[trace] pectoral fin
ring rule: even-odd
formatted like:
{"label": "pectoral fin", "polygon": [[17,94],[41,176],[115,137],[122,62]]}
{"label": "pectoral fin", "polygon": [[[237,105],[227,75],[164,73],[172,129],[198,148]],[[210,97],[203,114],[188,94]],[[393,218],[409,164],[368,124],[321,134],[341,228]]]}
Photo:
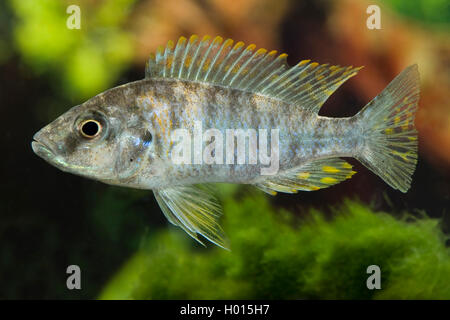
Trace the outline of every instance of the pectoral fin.
{"label": "pectoral fin", "polygon": [[189,186],[180,186],[156,190],[154,192],[157,201],[167,219],[173,224],[181,228],[193,238],[203,245],[203,243],[198,237],[198,233],[213,243],[225,249],[230,249],[223,231],[218,222],[219,217],[222,215],[222,209],[216,198],[212,194],[212,193],[201,187],[191,185]]}

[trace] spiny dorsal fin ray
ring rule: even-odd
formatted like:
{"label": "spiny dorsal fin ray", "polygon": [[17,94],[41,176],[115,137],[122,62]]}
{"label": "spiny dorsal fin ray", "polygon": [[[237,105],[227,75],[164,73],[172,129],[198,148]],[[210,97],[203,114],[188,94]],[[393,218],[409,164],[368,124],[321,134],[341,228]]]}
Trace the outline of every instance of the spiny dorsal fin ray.
{"label": "spiny dorsal fin ray", "polygon": [[269,177],[255,183],[254,185],[265,192],[274,195],[278,192],[291,193],[295,193],[299,190],[306,191],[313,191],[328,187],[350,178],[355,173],[349,163],[339,158],[328,158],[314,161],[293,169],[281,174]]}
{"label": "spiny dorsal fin ray", "polygon": [[309,60],[304,60],[290,68],[286,62],[287,54],[281,54],[277,56],[277,51],[268,52],[265,48],[256,50],[254,43],[246,47],[243,42],[238,42],[233,46],[234,40],[228,39],[223,42],[223,38],[218,36],[213,39],[209,36],[205,36],[200,40],[197,35],[192,35],[189,40],[184,37],[180,37],[176,45],[170,40],[165,48],[161,46],[156,50],[156,55],[151,55],[146,67],[146,78],[174,78],[192,81],[205,82],[264,95],[290,103],[311,111],[317,112],[329,96],[345,81],[356,74],[360,68],[333,66],[326,64],[320,65]]}
{"label": "spiny dorsal fin ray", "polygon": [[190,185],[188,186],[180,186],[156,190],[154,191],[155,197],[163,212],[167,219],[173,224],[180,227],[192,237],[203,245],[196,234],[200,234],[208,240],[221,247],[227,249],[229,248],[226,238],[218,222],[219,217],[222,215],[222,210],[220,205],[212,194],[204,188],[197,186]]}

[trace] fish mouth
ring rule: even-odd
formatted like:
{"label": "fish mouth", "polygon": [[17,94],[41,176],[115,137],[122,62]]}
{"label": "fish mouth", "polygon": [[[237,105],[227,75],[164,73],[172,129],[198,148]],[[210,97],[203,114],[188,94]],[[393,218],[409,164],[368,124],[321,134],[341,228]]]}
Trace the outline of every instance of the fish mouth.
{"label": "fish mouth", "polygon": [[41,141],[39,141],[34,138],[31,144],[33,151],[39,156],[45,159],[48,159],[54,156],[54,152],[52,150],[49,145]]}

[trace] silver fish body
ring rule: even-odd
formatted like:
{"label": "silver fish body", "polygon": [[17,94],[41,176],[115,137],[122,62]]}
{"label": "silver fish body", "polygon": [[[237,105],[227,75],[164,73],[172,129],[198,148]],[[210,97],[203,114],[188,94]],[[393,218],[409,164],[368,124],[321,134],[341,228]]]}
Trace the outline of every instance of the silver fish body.
{"label": "silver fish body", "polygon": [[[268,148],[271,144],[269,131],[275,128],[279,130],[279,164],[278,171],[285,171],[315,160],[331,157],[351,157],[355,155],[363,141],[361,128],[354,118],[327,118],[267,96],[209,84],[169,79],[149,79],[127,85],[122,89],[134,91],[136,109],[154,133],[156,154],[165,164],[165,184],[152,185],[152,171],[146,172],[147,163],[142,164],[143,168],[139,177],[140,187],[153,189],[169,185],[217,182],[252,184],[260,178],[261,163],[248,164],[248,153],[244,164],[195,164],[179,165],[171,163],[171,154],[176,144],[171,143],[171,135],[176,129],[186,128],[194,137],[196,124],[201,126],[203,131],[213,128],[219,130],[224,138],[227,130],[240,129],[245,131],[253,129],[267,129]],[[237,153],[237,142],[232,152]],[[256,141],[260,138],[256,130]],[[203,141],[202,151],[206,142]],[[130,86],[138,87],[132,90]]]}

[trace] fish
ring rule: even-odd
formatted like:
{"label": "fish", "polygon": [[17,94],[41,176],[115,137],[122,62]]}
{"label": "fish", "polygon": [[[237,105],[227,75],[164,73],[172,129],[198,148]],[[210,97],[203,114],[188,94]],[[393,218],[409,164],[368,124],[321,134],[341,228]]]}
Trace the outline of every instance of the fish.
{"label": "fish", "polygon": [[317,190],[330,187],[351,178],[355,172],[346,157],[356,159],[386,182],[391,187],[405,193],[410,187],[418,158],[418,134],[414,123],[420,92],[418,64],[407,67],[388,84],[386,88],[355,115],[350,117],[334,118],[319,115],[320,107],[345,81],[356,75],[362,67],[332,65],[303,60],[291,67],[287,63],[287,54],[271,51],[220,37],[180,37],[176,44],[170,40],[165,47],[161,46],[150,56],[145,68],[145,78],[109,89],[70,109],[34,134],[31,146],[36,154],[60,170],[113,185],[153,191],[156,200],[169,222],[182,229],[201,244],[206,240],[227,250],[231,245],[219,223],[223,210],[210,186],[217,183],[230,183],[251,185],[271,195]]}

